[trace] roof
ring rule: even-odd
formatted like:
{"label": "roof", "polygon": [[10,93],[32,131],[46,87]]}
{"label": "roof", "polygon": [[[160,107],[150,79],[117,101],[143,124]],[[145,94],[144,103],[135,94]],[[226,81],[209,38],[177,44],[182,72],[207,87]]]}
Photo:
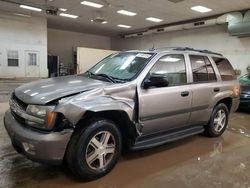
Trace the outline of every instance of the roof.
{"label": "roof", "polygon": [[215,52],[207,50],[202,49],[198,49],[187,47],[162,47],[164,48],[160,48],[154,49],[154,48],[147,50],[131,50],[128,52],[135,52],[152,53],[152,52],[159,53],[164,52],[179,51],[188,52],[192,53],[190,52],[195,52],[203,54],[210,54],[218,56],[223,56],[222,54]]}

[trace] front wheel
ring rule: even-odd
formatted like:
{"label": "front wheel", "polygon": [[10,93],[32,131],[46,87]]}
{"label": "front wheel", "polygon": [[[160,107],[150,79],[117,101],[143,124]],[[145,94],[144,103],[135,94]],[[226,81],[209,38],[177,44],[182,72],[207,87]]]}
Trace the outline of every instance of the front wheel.
{"label": "front wheel", "polygon": [[226,128],[228,124],[229,113],[228,109],[226,105],[222,103],[220,103],[215,107],[213,111],[209,122],[207,126],[206,124],[205,131],[205,135],[211,137],[217,137],[222,135],[226,129]]}
{"label": "front wheel", "polygon": [[102,119],[96,119],[89,122],[88,125],[82,125],[88,127],[76,131],[72,138],[68,147],[67,154],[67,162],[70,169],[78,178],[82,179],[87,181],[96,179],[105,175],[114,167],[118,160],[121,153],[122,145],[122,141],[120,132],[116,125],[112,122],[108,120]]}

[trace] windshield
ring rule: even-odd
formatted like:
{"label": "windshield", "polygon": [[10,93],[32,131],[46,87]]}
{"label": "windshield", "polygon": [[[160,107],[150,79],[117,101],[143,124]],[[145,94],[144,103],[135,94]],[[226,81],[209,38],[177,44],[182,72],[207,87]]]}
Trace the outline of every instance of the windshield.
{"label": "windshield", "polygon": [[250,77],[248,74],[243,76],[239,79],[241,85],[246,86],[246,85],[250,85]]}
{"label": "windshield", "polygon": [[107,78],[112,81],[114,80],[127,81],[134,79],[142,70],[154,55],[153,53],[148,53],[128,52],[120,52],[122,53],[113,54],[104,59],[97,64],[88,71],[90,77],[91,76],[101,76]]}

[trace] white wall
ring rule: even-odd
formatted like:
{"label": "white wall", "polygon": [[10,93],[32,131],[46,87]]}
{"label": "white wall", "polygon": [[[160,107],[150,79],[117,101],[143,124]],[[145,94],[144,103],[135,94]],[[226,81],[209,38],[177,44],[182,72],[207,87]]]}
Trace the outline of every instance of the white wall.
{"label": "white wall", "polygon": [[110,37],[103,36],[97,35],[87,34],[75,32],[65,31],[54,29],[48,29],[48,53],[52,55],[55,55],[60,56],[60,61],[65,65],[74,63],[73,62],[73,58],[72,49],[73,47],[76,51],[76,47],[84,47],[93,48],[106,49],[110,49],[111,45],[111,41]]}
{"label": "white wall", "polygon": [[77,65],[78,63],[77,73],[83,73],[85,72],[100,61],[109,55],[114,53],[118,51],[106,50],[91,48],[86,48],[78,47],[77,50]]}
{"label": "white wall", "polygon": [[[34,51],[39,52],[39,57],[38,61],[39,65],[39,75],[35,75],[38,77],[48,77],[47,62],[47,23],[46,19],[33,17],[29,18],[25,18],[16,16],[2,15],[0,13],[0,78],[24,77],[26,76],[26,72],[25,51]],[[19,67],[8,67],[7,60],[7,50],[14,50],[18,51],[19,59]]]}
{"label": "white wall", "polygon": [[228,34],[226,24],[221,26],[215,26],[198,29],[180,31],[158,34],[146,36],[138,38],[122,39],[116,38],[112,38],[112,49],[120,50],[127,49],[148,49],[153,47],[157,48],[162,47],[173,47],[177,46],[184,47],[186,46],[191,47],[210,50],[222,53],[224,55],[232,62],[234,68],[241,69],[243,74],[245,74],[247,65],[250,65],[250,37],[243,38],[233,37]]}

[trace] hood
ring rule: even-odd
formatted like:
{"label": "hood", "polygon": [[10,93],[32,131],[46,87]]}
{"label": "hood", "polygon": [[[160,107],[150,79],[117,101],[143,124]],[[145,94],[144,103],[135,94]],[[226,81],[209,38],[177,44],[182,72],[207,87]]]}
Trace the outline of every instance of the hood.
{"label": "hood", "polygon": [[54,100],[71,95],[97,88],[102,88],[106,86],[111,85],[112,83],[96,80],[82,76],[78,76],[74,75],[75,76],[68,76],[48,79],[36,81],[25,84],[17,88],[16,88],[14,92],[17,98],[28,104],[45,104]]}
{"label": "hood", "polygon": [[244,94],[250,94],[250,85],[242,85],[241,88],[241,93]]}

